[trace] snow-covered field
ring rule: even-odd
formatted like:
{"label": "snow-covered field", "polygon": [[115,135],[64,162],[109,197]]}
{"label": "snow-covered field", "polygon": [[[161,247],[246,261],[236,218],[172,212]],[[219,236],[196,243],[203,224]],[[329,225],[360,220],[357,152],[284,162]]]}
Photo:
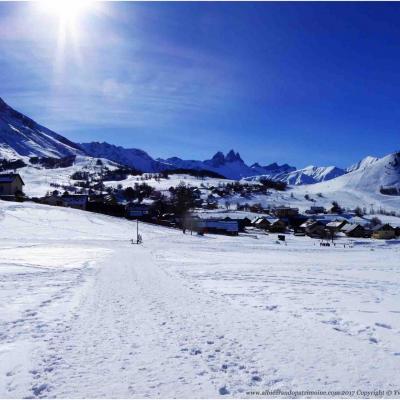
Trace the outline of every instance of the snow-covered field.
{"label": "snow-covered field", "polygon": [[352,242],[342,238],[335,247],[321,247],[312,238],[288,237],[287,245],[276,243],[276,235],[242,235],[238,237],[184,235],[178,230],[142,224],[143,245],[130,244],[135,231],[135,222],[74,210],[27,203],[0,202],[0,396],[9,398],[24,397],[253,397],[249,392],[268,390],[365,390],[398,388],[400,372],[400,243],[365,240]]}

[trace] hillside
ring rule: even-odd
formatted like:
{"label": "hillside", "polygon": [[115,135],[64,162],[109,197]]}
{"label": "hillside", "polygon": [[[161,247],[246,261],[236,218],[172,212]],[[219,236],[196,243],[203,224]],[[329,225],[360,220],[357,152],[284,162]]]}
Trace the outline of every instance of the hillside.
{"label": "hillside", "polygon": [[[337,201],[341,206],[353,209],[358,206],[367,210],[367,211],[383,209],[387,211],[392,211],[399,212],[400,208],[400,195],[390,195],[381,193],[381,188],[395,188],[400,189],[400,153],[393,153],[381,158],[376,158],[368,157],[355,165],[350,172],[330,180],[313,184],[294,186],[284,193],[274,193],[269,198],[261,199],[256,199],[265,204],[290,204],[304,210],[308,208],[312,205],[318,205],[330,208],[332,201]],[[305,196],[310,197],[313,201],[307,200]]]}
{"label": "hillside", "polygon": [[247,177],[247,180],[252,181],[256,181],[267,178],[268,179],[277,180],[285,182],[289,185],[300,185],[313,184],[333,179],[346,173],[346,171],[340,168],[333,166],[323,167],[309,166],[301,169],[287,168],[282,171],[272,169],[272,170],[265,172],[258,176]]}
{"label": "hillside", "polygon": [[127,149],[120,146],[116,146],[105,142],[101,143],[97,142],[81,143],[80,145],[89,156],[96,157],[105,158],[123,165],[126,165],[137,169],[144,172],[158,172],[167,169],[172,167],[169,165],[155,160],[142,150],[133,148]]}
{"label": "hillside", "polygon": [[66,138],[46,128],[19,112],[13,109],[0,98],[0,158],[6,158],[6,159],[37,156],[44,157],[61,157],[71,155],[84,154],[78,145],[72,142]]}

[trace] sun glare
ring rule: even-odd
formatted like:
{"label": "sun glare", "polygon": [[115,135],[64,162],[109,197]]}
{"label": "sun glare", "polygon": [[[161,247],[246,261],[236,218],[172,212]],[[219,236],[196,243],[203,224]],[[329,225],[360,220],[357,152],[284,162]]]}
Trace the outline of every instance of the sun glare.
{"label": "sun glare", "polygon": [[39,2],[40,6],[42,10],[50,14],[52,14],[58,17],[62,20],[70,20],[75,19],[82,15],[90,9],[92,5],[92,1],[88,0],[45,0]]}
{"label": "sun glare", "polygon": [[85,38],[86,24],[86,18],[89,14],[93,14],[98,3],[91,0],[40,0],[35,3],[40,14],[46,15],[48,20],[52,19],[54,20],[57,31],[53,33],[49,29],[49,37],[56,37],[56,44],[54,61],[55,81],[59,82],[62,79],[63,73],[67,65],[67,58],[71,61],[71,55],[76,65],[83,66],[83,61],[81,49],[82,44]]}

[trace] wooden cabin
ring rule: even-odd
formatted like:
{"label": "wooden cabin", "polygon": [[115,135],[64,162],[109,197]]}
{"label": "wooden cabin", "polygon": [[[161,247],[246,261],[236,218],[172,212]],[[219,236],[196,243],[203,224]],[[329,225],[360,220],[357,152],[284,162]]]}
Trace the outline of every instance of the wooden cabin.
{"label": "wooden cabin", "polygon": [[343,232],[349,237],[361,238],[369,236],[367,231],[364,226],[363,226],[359,224],[347,224],[343,227],[342,232]]}
{"label": "wooden cabin", "polygon": [[20,175],[18,174],[10,173],[12,174],[1,174],[0,177],[0,196],[16,196],[20,194],[22,195],[23,193],[23,186],[25,185]]}
{"label": "wooden cabin", "polygon": [[336,232],[340,232],[345,226],[345,225],[349,223],[345,220],[342,220],[338,221],[332,221],[327,224],[326,227],[328,229],[332,232],[334,233]]}
{"label": "wooden cabin", "polygon": [[311,237],[316,238],[325,238],[329,236],[329,232],[321,221],[317,220],[307,220],[306,222],[301,225],[300,224],[300,228],[304,230],[305,234]]}
{"label": "wooden cabin", "polygon": [[269,232],[276,233],[282,233],[286,231],[286,222],[283,220],[278,218],[268,217],[259,217],[254,220],[253,223],[254,226],[260,229],[268,230]]}
{"label": "wooden cabin", "polygon": [[387,240],[395,238],[396,234],[395,229],[389,224],[381,224],[372,228],[372,238],[377,239],[385,239]]}

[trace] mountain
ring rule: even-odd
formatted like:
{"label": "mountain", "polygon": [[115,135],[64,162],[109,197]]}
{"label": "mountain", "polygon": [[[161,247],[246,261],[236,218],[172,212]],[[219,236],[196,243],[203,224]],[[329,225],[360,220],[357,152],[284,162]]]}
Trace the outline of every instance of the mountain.
{"label": "mountain", "polygon": [[353,169],[343,176],[335,180],[335,184],[338,184],[343,187],[350,189],[354,189],[371,192],[372,191],[379,192],[381,187],[386,188],[395,188],[400,189],[400,152],[396,152],[380,158],[367,157],[357,164],[359,167]]}
{"label": "mountain", "polygon": [[274,179],[284,180],[290,185],[314,184],[315,183],[322,182],[333,179],[346,173],[346,171],[340,168],[333,166],[323,167],[309,166],[302,169],[297,170],[284,174],[276,175]]}
{"label": "mountain", "polygon": [[296,186],[291,189],[295,199],[303,199],[306,194],[316,199],[318,205],[330,208],[332,200],[335,200],[342,206],[353,208],[358,206],[367,210],[384,208],[387,211],[391,211],[398,212],[400,205],[400,152],[396,152],[380,158],[368,157],[348,169],[350,171],[336,178],[322,182],[309,185],[302,185]]}
{"label": "mountain", "polygon": [[[346,171],[340,168],[333,166],[323,167],[309,166],[298,170],[286,164],[277,168],[272,168],[267,172],[260,175],[247,178],[249,180],[254,180],[256,181],[265,178],[286,182],[289,185],[300,185],[313,184],[333,179],[346,173]],[[256,170],[262,172],[259,168]]]}
{"label": "mountain", "polygon": [[231,179],[239,179],[258,180],[262,177],[284,181],[291,185],[308,185],[313,184],[315,190],[331,189],[336,190],[360,190],[366,192],[380,192],[381,187],[400,191],[400,152],[390,154],[381,158],[368,156],[345,170],[334,166],[324,167],[309,166],[298,170],[287,164],[279,165],[275,163],[263,166],[258,163],[248,166],[242,159],[239,153],[231,150],[225,155],[219,151],[210,159],[202,161],[196,160],[185,160],[175,157],[165,159],[154,159],[142,150],[133,148],[129,149],[106,143],[93,142],[79,145],[37,123],[30,118],[12,108],[0,98],[0,158],[10,159],[27,158],[32,156],[47,157],[62,157],[71,155],[88,156],[110,160],[117,163],[133,167],[144,172],[158,172],[163,170],[180,168],[184,169],[209,170]]}
{"label": "mountain", "polygon": [[47,157],[61,157],[71,155],[84,154],[78,145],[64,137],[40,125],[23,114],[13,109],[0,98],[0,158],[6,158],[6,159],[36,156]]}
{"label": "mountain", "polygon": [[357,170],[365,169],[366,168],[372,164],[379,160],[379,158],[371,156],[367,156],[358,162],[359,163],[354,164],[345,170],[348,172],[351,172]]}
{"label": "mountain", "polygon": [[158,172],[170,168],[171,166],[155,160],[142,150],[133,148],[127,149],[120,146],[116,146],[105,142],[101,143],[97,142],[93,142],[89,143],[83,143],[79,145],[89,156],[101,158],[105,158],[123,165],[126,165],[137,169],[144,172]]}
{"label": "mountain", "polygon": [[262,167],[258,164],[253,164],[252,166],[248,166],[242,159],[239,153],[231,150],[225,155],[219,151],[210,159],[202,161],[196,160],[184,160],[177,157],[174,157],[166,159],[157,159],[161,162],[172,165],[176,168],[194,169],[201,170],[201,169],[213,171],[230,179],[241,179],[246,177],[268,173],[273,170],[276,173],[285,171],[294,170],[295,168],[285,164],[281,167],[275,163],[265,167]]}
{"label": "mountain", "polygon": [[288,173],[296,170],[296,168],[291,166],[287,164],[279,165],[277,163],[273,163],[266,166],[262,166],[258,163],[254,163],[250,168],[254,171],[254,175],[277,175],[279,174]]}

